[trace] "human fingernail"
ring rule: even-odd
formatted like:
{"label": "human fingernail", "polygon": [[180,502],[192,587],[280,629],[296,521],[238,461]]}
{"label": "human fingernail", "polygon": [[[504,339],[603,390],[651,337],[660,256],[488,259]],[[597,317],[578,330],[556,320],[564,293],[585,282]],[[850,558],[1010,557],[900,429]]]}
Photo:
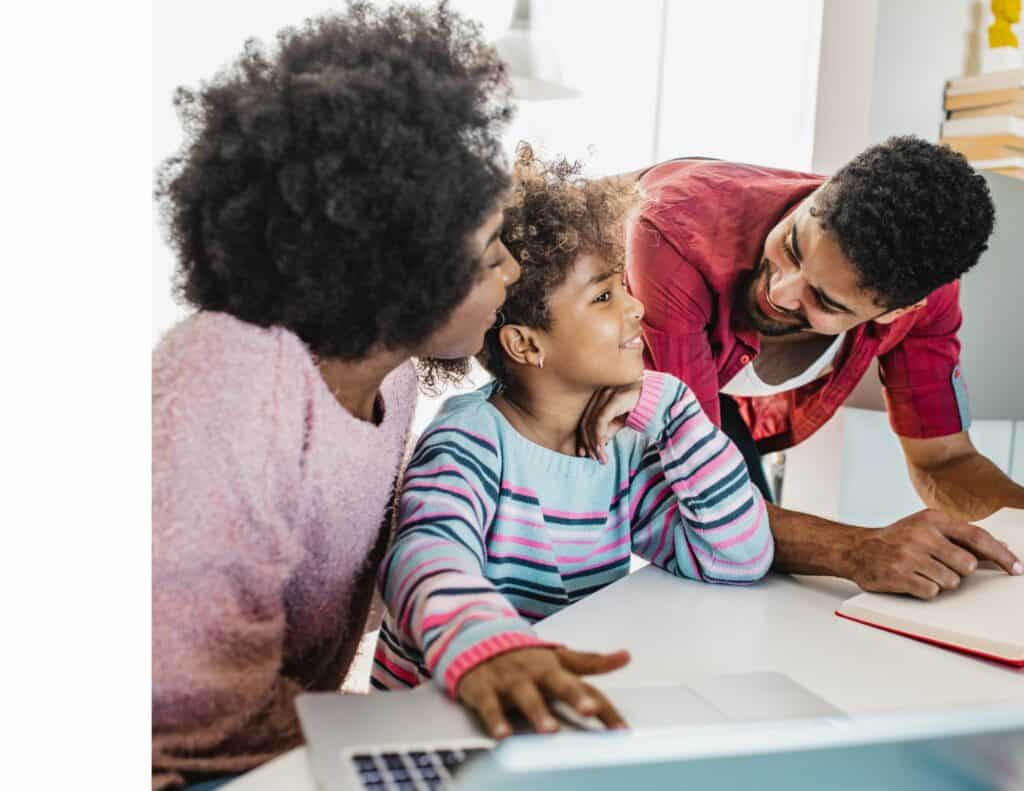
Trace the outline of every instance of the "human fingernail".
{"label": "human fingernail", "polygon": [[546,717],[542,719],[541,725],[544,730],[553,730],[557,729],[557,723],[552,717]]}
{"label": "human fingernail", "polygon": [[1024,565],[1019,561],[1014,563],[1012,570],[1013,575],[1019,575],[1024,574]]}
{"label": "human fingernail", "polygon": [[494,734],[496,738],[501,738],[506,736],[510,734],[510,729],[508,725],[504,724],[500,724],[494,727]]}
{"label": "human fingernail", "polygon": [[579,699],[579,710],[592,711],[597,709],[597,702],[592,698],[588,696],[584,696]]}

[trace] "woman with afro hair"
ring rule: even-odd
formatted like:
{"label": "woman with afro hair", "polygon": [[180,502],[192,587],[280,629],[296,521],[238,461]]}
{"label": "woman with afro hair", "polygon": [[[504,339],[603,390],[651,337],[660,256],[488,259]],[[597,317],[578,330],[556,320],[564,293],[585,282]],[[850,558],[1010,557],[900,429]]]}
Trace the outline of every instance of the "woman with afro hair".
{"label": "woman with afro hair", "polygon": [[476,27],[446,9],[374,8],[362,2],[280,33],[272,53],[251,40],[240,57],[197,90],[178,89],[175,102],[188,135],[183,148],[161,166],[156,193],[178,261],[178,294],[196,311],[166,334],[153,353],[153,788],[172,788],[200,782],[206,789],[302,743],[292,699],[302,691],[339,689],[356,653],[370,611],[374,574],[390,537],[390,505],[410,431],[417,386],[416,357],[425,385],[459,371],[458,361],[477,352],[520,269],[500,240],[503,205],[509,185],[500,151],[499,130],[511,113],[503,67]]}

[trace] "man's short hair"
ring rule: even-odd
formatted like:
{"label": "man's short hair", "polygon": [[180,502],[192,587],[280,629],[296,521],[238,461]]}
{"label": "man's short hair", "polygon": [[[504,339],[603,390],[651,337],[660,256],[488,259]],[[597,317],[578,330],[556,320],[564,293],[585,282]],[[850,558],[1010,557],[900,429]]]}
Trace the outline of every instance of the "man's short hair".
{"label": "man's short hair", "polygon": [[880,307],[894,309],[912,305],[936,289],[957,279],[977,263],[993,230],[995,211],[986,181],[959,152],[912,136],[897,136],[867,149],[838,171],[815,196],[812,213],[833,236],[858,273],[860,286],[872,292]]}

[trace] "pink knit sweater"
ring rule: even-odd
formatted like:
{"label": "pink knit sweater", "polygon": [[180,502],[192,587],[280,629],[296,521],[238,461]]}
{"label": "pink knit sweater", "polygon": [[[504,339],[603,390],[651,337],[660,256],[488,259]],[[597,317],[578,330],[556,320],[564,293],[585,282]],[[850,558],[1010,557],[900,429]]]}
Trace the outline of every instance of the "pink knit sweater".
{"label": "pink knit sweater", "polygon": [[385,413],[379,427],[359,420],[340,407],[327,388],[302,341],[285,329],[262,329],[220,313],[198,313],[168,332],[153,354],[153,639],[153,787],[166,789],[207,774],[244,771],[302,743],[292,699],[303,690],[338,690],[355,653],[371,602],[374,572],[390,535],[383,527],[407,440],[416,398],[415,374],[410,362],[388,376],[381,389]]}

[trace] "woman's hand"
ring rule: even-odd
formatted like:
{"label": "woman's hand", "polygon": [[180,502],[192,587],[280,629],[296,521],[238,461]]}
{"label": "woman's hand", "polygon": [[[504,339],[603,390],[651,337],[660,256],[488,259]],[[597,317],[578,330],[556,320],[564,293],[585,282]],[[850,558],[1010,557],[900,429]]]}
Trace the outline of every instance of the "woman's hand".
{"label": "woman's hand", "polygon": [[605,446],[619,430],[624,427],[629,414],[639,400],[643,379],[626,386],[602,388],[594,393],[584,411],[577,428],[577,452],[579,456],[588,456],[606,464],[608,460]]}
{"label": "woman's hand", "polygon": [[606,654],[579,652],[565,648],[538,647],[517,649],[500,654],[467,671],[458,684],[457,695],[462,702],[477,713],[492,738],[501,739],[511,735],[512,729],[505,716],[505,709],[517,708],[538,733],[558,731],[558,723],[548,708],[547,700],[562,700],[584,716],[596,716],[609,728],[627,728],[626,722],[601,692],[580,679],[581,675],[603,673],[618,669],[629,662],[629,652],[622,651]]}

